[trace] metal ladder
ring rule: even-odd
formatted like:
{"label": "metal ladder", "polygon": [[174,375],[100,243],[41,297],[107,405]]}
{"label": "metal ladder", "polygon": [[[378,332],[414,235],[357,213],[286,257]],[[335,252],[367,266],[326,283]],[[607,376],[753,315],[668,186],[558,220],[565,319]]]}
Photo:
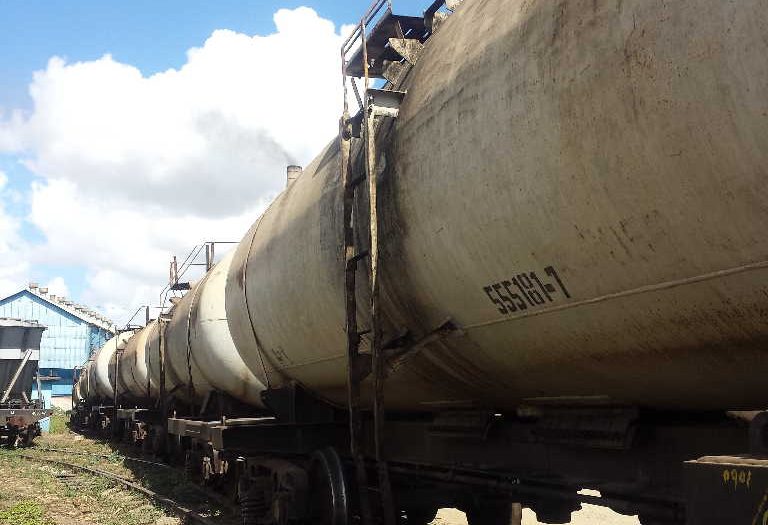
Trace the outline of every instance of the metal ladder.
{"label": "metal ladder", "polygon": [[[431,34],[437,11],[444,4],[443,0],[434,3],[423,17],[393,15],[391,0],[375,0],[341,49],[342,71],[344,90],[344,107],[339,133],[341,180],[343,184],[343,201],[345,298],[348,368],[348,405],[350,424],[350,450],[355,466],[357,483],[360,488],[360,503],[363,525],[374,524],[369,491],[379,492],[384,524],[393,525],[397,523],[387,462],[383,452],[384,418],[384,387],[387,344],[382,344],[379,296],[379,249],[378,226],[379,202],[377,193],[378,159],[376,132],[378,123],[385,118],[397,118],[405,92],[394,89],[401,81],[406,71],[415,64],[426,40]],[[372,406],[377,486],[370,487],[365,461],[361,385],[370,374],[373,381],[373,395]],[[370,328],[360,331],[357,316],[356,272],[360,261],[369,260],[370,292]],[[358,246],[354,210],[355,194],[366,179],[368,183],[369,208],[368,251]],[[352,173],[352,154],[353,139],[361,139],[365,162],[362,174]],[[360,109],[356,115],[349,116],[349,84],[353,91]],[[370,333],[371,355],[360,353],[361,337]],[[386,79],[387,83],[381,88],[373,88],[370,80],[375,78]],[[363,78],[364,90],[362,96],[353,78]]]}

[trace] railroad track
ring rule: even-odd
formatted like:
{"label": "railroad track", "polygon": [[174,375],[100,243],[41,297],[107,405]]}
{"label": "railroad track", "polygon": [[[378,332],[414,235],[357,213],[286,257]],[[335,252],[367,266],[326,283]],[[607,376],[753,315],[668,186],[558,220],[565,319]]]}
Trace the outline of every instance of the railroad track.
{"label": "railroad track", "polygon": [[[18,454],[17,457],[30,461],[55,465],[108,479],[129,489],[145,496],[163,506],[189,523],[197,523],[203,525],[221,525],[217,522],[206,517],[178,502],[168,497],[151,490],[131,480],[118,475],[98,468],[90,467],[54,458],[25,454]],[[36,447],[37,450],[111,459],[110,455],[44,447]],[[120,459],[175,470],[179,470],[166,464],[121,455]],[[220,504],[222,499],[199,486],[189,484],[196,490]]]}
{"label": "railroad track", "polygon": [[[175,471],[182,475],[186,474],[178,468],[163,462],[157,462],[130,456],[110,454],[104,454],[67,449],[35,446],[29,450],[35,450],[73,455],[99,458],[111,460],[118,459],[129,462],[161,468]],[[224,509],[231,511],[233,502],[220,494],[209,490],[197,484],[189,483],[189,487],[194,490],[205,496],[210,500],[215,502]]]}
{"label": "railroad track", "polygon": [[73,455],[97,457],[105,459],[111,459],[118,458],[126,461],[154,466],[162,468],[175,469],[173,466],[160,462],[156,462],[134,457],[121,455],[117,456],[113,454],[103,454],[65,449],[36,446],[30,450],[37,450],[51,452],[64,453]]}

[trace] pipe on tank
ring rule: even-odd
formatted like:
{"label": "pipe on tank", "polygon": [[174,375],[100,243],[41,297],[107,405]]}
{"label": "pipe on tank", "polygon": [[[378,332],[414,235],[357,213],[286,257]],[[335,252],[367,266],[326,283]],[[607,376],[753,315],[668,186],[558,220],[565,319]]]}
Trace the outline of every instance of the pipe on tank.
{"label": "pipe on tank", "polygon": [[294,181],[302,174],[303,170],[302,166],[296,165],[288,165],[286,171],[287,172],[286,187],[291,186]]}

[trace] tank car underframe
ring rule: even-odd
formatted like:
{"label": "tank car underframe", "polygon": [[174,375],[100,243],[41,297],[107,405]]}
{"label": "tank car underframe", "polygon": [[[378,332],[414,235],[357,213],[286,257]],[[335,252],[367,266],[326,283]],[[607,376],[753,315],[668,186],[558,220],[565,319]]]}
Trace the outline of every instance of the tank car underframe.
{"label": "tank car underframe", "polygon": [[0,408],[0,442],[11,446],[26,445],[30,445],[35,436],[40,435],[40,428],[39,421],[52,415],[52,410],[36,408]]}
{"label": "tank car underframe", "polygon": [[[734,523],[748,523],[763,510],[768,484],[768,459],[766,415],[755,417],[751,422],[724,414],[655,412],[613,407],[540,407],[514,416],[470,411],[418,415],[388,415],[384,452],[392,475],[394,495],[399,510],[432,517],[431,511],[448,506],[465,510],[471,518],[473,510],[499,508],[493,516],[475,514],[469,525],[496,523],[510,513],[508,503],[517,502],[534,510],[543,523],[569,523],[571,513],[585,503],[606,506],[624,514],[639,515],[643,524],[721,524],[716,517],[750,516]],[[344,414],[295,391],[287,396],[271,396],[278,417],[227,419],[212,422],[181,418],[168,419],[169,440],[196,451],[196,468],[208,481],[212,477],[236,476],[241,496],[249,498],[245,513],[267,512],[278,508],[313,509],[309,494],[318,491],[309,485],[320,460],[326,466],[336,453],[343,465],[344,487],[352,487],[348,513],[354,514],[356,506],[354,463],[350,453],[349,421]],[[365,455],[371,477],[376,475],[373,420],[368,413],[364,421]],[[273,487],[256,497],[266,472],[281,480],[278,494]],[[599,489],[601,497],[579,493],[581,488]],[[284,503],[270,506],[270,498],[279,498]],[[322,479],[334,478],[326,472]]]}

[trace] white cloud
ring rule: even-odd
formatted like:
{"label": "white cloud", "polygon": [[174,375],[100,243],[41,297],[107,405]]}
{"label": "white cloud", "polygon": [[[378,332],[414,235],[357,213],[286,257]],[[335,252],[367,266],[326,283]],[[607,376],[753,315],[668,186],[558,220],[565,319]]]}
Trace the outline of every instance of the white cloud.
{"label": "white cloud", "polygon": [[167,281],[169,260],[172,254],[184,255],[192,246],[207,240],[231,241],[240,239],[258,214],[258,209],[264,205],[257,201],[254,208],[235,216],[214,219],[159,209],[148,215],[140,206],[111,207],[98,199],[80,190],[70,181],[52,180],[47,183],[33,185],[31,220],[47,237],[47,243],[32,250],[31,257],[33,264],[72,265],[84,264],[88,269],[87,279],[88,288],[80,301],[118,318],[137,306],[149,302],[156,306],[159,301],[158,293]]}
{"label": "white cloud", "polygon": [[15,111],[0,117],[0,150],[21,156],[29,168],[43,180],[32,185],[30,220],[48,240],[29,251],[32,264],[85,265],[88,289],[78,301],[110,310],[117,317],[154,297],[166,281],[168,258],[204,240],[239,240],[264,207],[285,186],[285,166],[290,163],[306,164],[335,135],[341,108],[339,49],[342,38],[332,23],[308,8],[278,11],[274,17],[276,32],[265,36],[250,36],[227,30],[216,30],[201,46],[188,51],[184,66],[146,77],[134,66],[117,62],[109,54],[95,61],[70,63],[54,56],[44,71],[37,72],[29,88],[35,107],[28,116]]}
{"label": "white cloud", "polygon": [[114,201],[137,201],[155,207],[171,208],[212,217],[242,211],[258,199],[283,187],[285,165],[296,162],[306,163],[336,131],[341,101],[338,51],[341,39],[332,24],[308,8],[278,11],[274,18],[278,31],[268,36],[249,36],[227,30],[216,30],[201,47],[189,50],[187,64],[146,78],[135,67],[117,62],[108,54],[98,60],[68,64],[58,56],[51,59],[46,70],[36,73],[30,88],[35,111],[28,119],[12,118],[0,126],[10,138],[4,147],[34,152],[27,164],[38,175],[77,182],[83,189]]}
{"label": "white cloud", "polygon": [[70,293],[69,289],[63,277],[59,276],[56,276],[47,283],[43,287],[48,289],[48,294],[53,294],[59,297],[69,297]]}

